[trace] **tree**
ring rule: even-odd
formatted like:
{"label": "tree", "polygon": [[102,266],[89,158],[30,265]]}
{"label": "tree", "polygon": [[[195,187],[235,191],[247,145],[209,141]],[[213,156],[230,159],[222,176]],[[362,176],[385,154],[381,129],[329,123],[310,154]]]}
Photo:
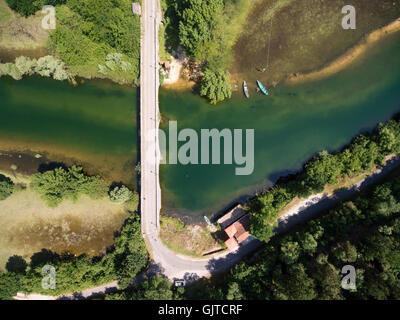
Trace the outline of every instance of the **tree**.
{"label": "tree", "polygon": [[281,246],[281,253],[280,257],[283,262],[287,264],[291,264],[295,263],[298,259],[300,255],[301,251],[301,249],[298,243],[297,242],[287,241],[288,242],[284,242]]}
{"label": "tree", "polygon": [[61,203],[63,199],[70,199],[76,202],[80,194],[85,194],[94,199],[99,199],[105,196],[108,189],[106,183],[96,176],[87,176],[83,171],[83,167],[72,166],[72,167],[65,169],[61,167],[33,175],[31,179],[31,184],[34,190],[38,192],[43,200],[51,207],[56,207]]}
{"label": "tree", "polygon": [[209,100],[211,104],[216,104],[226,99],[231,97],[231,86],[229,80],[229,73],[224,71],[218,70],[219,71],[214,71],[210,69],[206,69],[204,75],[201,85],[200,93],[202,96],[206,96]]}
{"label": "tree", "polygon": [[387,152],[398,152],[400,147],[400,142],[399,125],[396,121],[391,121],[385,125],[380,125],[378,131],[379,131],[378,136],[378,144],[382,151]]}
{"label": "tree", "polygon": [[302,239],[301,244],[304,251],[308,253],[313,253],[315,252],[318,245],[317,241],[314,239],[313,235],[307,232],[302,236]]}
{"label": "tree", "polygon": [[126,202],[134,197],[133,192],[126,187],[127,186],[122,185],[121,187],[116,186],[115,188],[110,191],[109,196],[110,200],[115,203],[122,203]]}
{"label": "tree", "polygon": [[144,282],[133,296],[134,300],[172,300],[173,298],[172,284],[169,280],[165,278],[160,275],[157,275]]}
{"label": "tree", "polygon": [[127,220],[119,236],[115,241],[115,254],[113,258],[113,261],[119,282],[119,286],[124,289],[132,282],[134,276],[135,276],[147,266],[148,260],[147,251],[143,239],[142,241],[141,227],[139,217],[137,214],[132,214]]}
{"label": "tree", "polygon": [[14,189],[14,184],[11,179],[1,174],[0,175],[0,200],[4,200],[10,196],[13,193]]}
{"label": "tree", "polygon": [[20,14],[26,17],[35,13],[38,9],[38,8],[34,0],[6,0],[6,1],[10,8],[16,11]]}
{"label": "tree", "polygon": [[223,0],[182,0],[182,6],[184,9],[181,14],[181,19],[179,25],[179,35],[180,43],[189,55],[196,56],[199,49],[205,46],[212,41],[216,23],[216,18],[223,14]]}
{"label": "tree", "polygon": [[238,283],[236,282],[232,282],[229,284],[228,291],[226,297],[229,300],[240,300],[244,298],[243,294]]}

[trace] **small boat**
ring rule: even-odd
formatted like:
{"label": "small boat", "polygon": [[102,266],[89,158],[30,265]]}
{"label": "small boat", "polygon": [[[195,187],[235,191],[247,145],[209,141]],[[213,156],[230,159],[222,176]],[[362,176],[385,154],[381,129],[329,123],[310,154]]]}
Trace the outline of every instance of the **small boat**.
{"label": "small boat", "polygon": [[244,95],[247,97],[245,98],[249,98],[250,97],[248,87],[246,81],[243,81],[243,89]]}
{"label": "small boat", "polygon": [[265,86],[259,81],[257,79],[257,84],[260,89],[261,90],[263,94],[268,95],[269,95],[269,93]]}

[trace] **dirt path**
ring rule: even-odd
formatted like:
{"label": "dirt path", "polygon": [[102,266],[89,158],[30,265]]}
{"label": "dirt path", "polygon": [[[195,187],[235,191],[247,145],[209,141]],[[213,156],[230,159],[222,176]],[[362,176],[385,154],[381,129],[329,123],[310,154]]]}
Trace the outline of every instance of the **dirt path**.
{"label": "dirt path", "polygon": [[286,211],[278,220],[278,227],[274,230],[278,233],[283,232],[293,227],[294,225],[307,220],[317,213],[329,208],[342,201],[354,195],[362,189],[374,183],[391,171],[400,166],[400,156],[391,155],[387,159],[386,165],[378,169],[373,173],[369,175],[365,178],[346,188],[333,194],[329,194],[323,193],[315,194],[301,201],[297,204]]}

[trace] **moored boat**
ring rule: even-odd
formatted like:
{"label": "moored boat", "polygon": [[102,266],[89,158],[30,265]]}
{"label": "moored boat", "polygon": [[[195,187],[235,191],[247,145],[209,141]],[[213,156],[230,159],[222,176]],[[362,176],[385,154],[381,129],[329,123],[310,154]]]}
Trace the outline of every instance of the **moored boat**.
{"label": "moored boat", "polygon": [[244,95],[247,97],[245,98],[249,98],[250,97],[248,87],[246,81],[243,81],[243,89]]}
{"label": "moored boat", "polygon": [[257,84],[260,89],[261,90],[263,94],[268,95],[269,95],[269,93],[267,89],[261,82],[257,80]]}

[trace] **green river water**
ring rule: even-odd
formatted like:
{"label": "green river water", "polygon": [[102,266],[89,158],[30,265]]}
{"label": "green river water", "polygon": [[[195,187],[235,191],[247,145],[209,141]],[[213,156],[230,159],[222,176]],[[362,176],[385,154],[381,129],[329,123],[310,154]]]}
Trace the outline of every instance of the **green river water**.
{"label": "green river water", "polygon": [[[163,212],[199,218],[204,214],[212,215],[239,198],[253,193],[258,189],[272,184],[278,177],[300,169],[303,163],[315,153],[325,149],[331,151],[337,150],[359,133],[372,128],[379,122],[387,120],[400,110],[400,35],[398,34],[381,42],[364,57],[344,71],[322,81],[293,86],[282,85],[271,90],[271,97],[263,96],[252,91],[250,100],[245,99],[240,92],[235,93],[232,99],[218,106],[211,106],[203,99],[189,92],[160,90],[160,105],[164,129],[168,120],[177,120],[179,128],[192,128],[198,131],[203,128],[255,129],[255,165],[253,174],[248,176],[235,176],[234,165],[162,165],[161,170],[161,183],[163,190]],[[29,147],[29,142],[55,146],[93,155],[104,167],[109,157],[113,156],[112,165],[120,171],[124,181],[133,179],[137,145],[137,94],[135,89],[115,85],[101,81],[88,81],[75,88],[67,83],[33,77],[18,81],[4,78],[0,79],[0,139],[12,139],[17,145],[19,140]],[[127,157],[132,161],[127,164]]]}

